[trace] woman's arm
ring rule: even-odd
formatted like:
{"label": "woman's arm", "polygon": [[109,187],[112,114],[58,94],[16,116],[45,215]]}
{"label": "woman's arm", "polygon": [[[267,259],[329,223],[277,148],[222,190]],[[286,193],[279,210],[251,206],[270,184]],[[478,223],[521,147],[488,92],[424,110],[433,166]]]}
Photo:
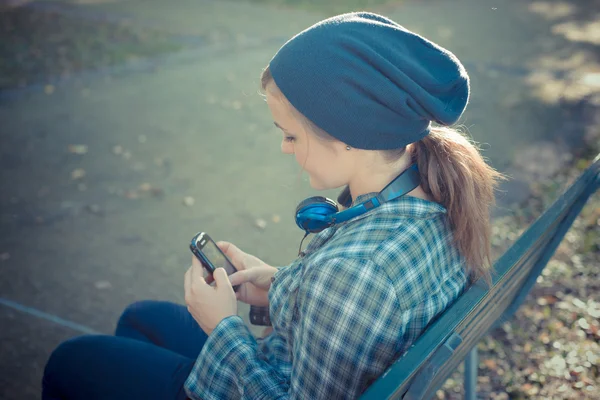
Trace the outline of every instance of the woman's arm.
{"label": "woman's arm", "polygon": [[239,317],[229,317],[221,322],[208,339],[186,385],[194,393],[188,393],[192,398],[213,399],[237,397],[238,390],[244,399],[307,399],[356,398],[370,380],[381,374],[395,357],[404,328],[399,317],[399,306],[391,283],[385,274],[369,261],[352,261],[337,259],[317,267],[310,268],[304,278],[297,300],[299,314],[298,325],[293,328],[293,362],[291,380],[267,362],[259,349],[256,341]]}

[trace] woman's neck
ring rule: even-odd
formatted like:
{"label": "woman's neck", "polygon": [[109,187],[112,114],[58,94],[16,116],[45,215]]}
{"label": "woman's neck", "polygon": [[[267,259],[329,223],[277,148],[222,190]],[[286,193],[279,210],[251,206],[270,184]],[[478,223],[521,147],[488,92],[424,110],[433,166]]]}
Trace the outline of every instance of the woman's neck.
{"label": "woman's neck", "polygon": [[[411,158],[408,152],[397,162],[392,164],[382,163],[380,168],[373,169],[373,163],[369,163],[372,168],[357,168],[358,172],[349,183],[349,187],[353,203],[359,196],[370,193],[377,193],[382,190],[399,175],[407,169],[411,164]],[[430,201],[433,201],[430,196],[426,194],[421,185],[416,188],[407,195]]]}

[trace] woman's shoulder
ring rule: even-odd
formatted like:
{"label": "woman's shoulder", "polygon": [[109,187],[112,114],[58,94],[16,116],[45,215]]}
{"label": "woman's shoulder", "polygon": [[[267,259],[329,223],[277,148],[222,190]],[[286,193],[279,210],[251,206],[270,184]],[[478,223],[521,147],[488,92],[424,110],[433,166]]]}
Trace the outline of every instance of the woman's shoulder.
{"label": "woman's shoulder", "polygon": [[421,214],[389,213],[378,215],[358,221],[354,224],[342,227],[325,249],[327,253],[332,253],[336,256],[358,257],[365,256],[376,261],[380,258],[382,263],[391,258],[400,258],[424,251],[445,249],[448,245],[452,244],[452,235],[445,212]]}

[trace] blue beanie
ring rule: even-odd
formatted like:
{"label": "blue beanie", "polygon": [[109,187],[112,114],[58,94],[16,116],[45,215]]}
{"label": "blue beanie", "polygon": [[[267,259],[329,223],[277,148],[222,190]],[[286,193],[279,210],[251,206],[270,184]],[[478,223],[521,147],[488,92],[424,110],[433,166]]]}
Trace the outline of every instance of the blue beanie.
{"label": "blue beanie", "polygon": [[372,150],[397,149],[419,140],[429,134],[431,121],[446,126],[454,124],[465,110],[469,96],[469,78],[466,71],[454,54],[382,16],[366,12],[344,14],[326,19],[299,33],[282,46],[270,62],[269,68],[277,86],[295,108],[319,127],[337,139],[356,148]]}

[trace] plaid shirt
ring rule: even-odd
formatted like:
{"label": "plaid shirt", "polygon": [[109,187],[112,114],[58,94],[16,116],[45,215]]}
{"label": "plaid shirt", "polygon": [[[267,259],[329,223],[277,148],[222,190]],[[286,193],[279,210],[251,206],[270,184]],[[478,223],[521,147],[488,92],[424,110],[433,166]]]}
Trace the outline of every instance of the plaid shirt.
{"label": "plaid shirt", "polygon": [[[270,315],[274,331],[264,339],[255,339],[239,316],[228,317],[219,324],[208,338],[185,384],[185,390],[191,399],[327,399],[356,398],[410,346],[433,318],[444,310],[465,288],[467,280],[464,270],[464,261],[453,245],[445,208],[436,203],[405,195],[348,221],[329,228],[315,235],[302,256],[276,272],[269,294]],[[375,195],[371,193],[357,197],[355,205]]]}

